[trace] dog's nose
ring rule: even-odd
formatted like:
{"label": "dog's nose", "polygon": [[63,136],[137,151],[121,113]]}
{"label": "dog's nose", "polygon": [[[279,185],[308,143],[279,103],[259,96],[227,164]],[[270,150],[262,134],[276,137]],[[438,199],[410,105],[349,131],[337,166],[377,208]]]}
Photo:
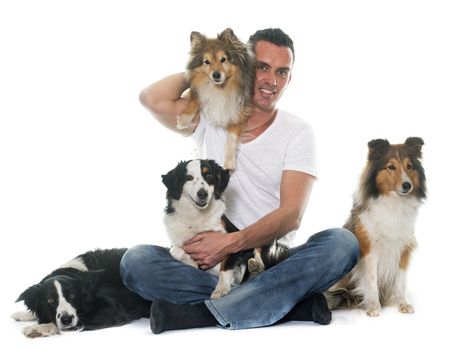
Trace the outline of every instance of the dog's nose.
{"label": "dog's nose", "polygon": [[407,182],[403,182],[402,187],[405,192],[406,192],[410,191],[412,187],[411,183],[406,181]]}
{"label": "dog's nose", "polygon": [[221,79],[221,73],[218,71],[214,71],[212,74],[213,79],[217,81]]}
{"label": "dog's nose", "polygon": [[62,315],[60,319],[62,324],[66,326],[71,324],[74,317],[73,315]]}
{"label": "dog's nose", "polygon": [[202,189],[200,189],[197,193],[198,198],[201,200],[206,200],[208,196],[208,192],[206,190]]}

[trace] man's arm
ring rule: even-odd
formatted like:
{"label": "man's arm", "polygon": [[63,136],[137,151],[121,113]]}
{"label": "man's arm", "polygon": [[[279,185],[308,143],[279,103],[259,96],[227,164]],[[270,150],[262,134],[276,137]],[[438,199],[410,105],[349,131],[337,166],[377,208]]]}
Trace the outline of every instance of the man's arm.
{"label": "man's arm", "polygon": [[287,170],[283,172],[282,180],[280,190],[280,207],[262,218],[252,225],[240,231],[234,233],[226,234],[214,232],[204,232],[191,239],[188,244],[184,246],[185,251],[196,261],[201,268],[206,269],[215,265],[219,262],[227,255],[247,249],[258,247],[270,243],[275,239],[279,239],[289,232],[298,228],[304,213],[312,188],[315,178],[307,173]]}
{"label": "man's arm", "polygon": [[179,130],[176,126],[176,117],[184,111],[189,101],[181,95],[188,87],[184,77],[184,73],[178,73],[166,77],[154,83],[143,90],[140,94],[140,101],[152,114],[161,124],[173,131],[181,134],[185,136],[191,135],[194,131],[199,121],[199,115],[197,114],[189,128]]}

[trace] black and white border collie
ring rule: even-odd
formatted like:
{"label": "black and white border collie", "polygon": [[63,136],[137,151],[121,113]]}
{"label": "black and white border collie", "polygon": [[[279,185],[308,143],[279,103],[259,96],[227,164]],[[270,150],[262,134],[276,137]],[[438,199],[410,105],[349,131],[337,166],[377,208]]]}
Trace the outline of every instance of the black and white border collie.
{"label": "black and white border collie", "polygon": [[[168,203],[165,209],[164,222],[172,246],[170,252],[172,257],[188,265],[199,268],[195,261],[182,249],[183,243],[202,232],[213,231],[225,233],[239,230],[224,216],[226,208],[223,193],[229,182],[229,170],[225,170],[213,160],[196,159],[196,160],[183,161],[161,178],[167,189],[166,195]],[[223,261],[207,271],[219,277],[216,287],[211,295],[211,299],[216,299],[226,295],[230,292],[232,284],[239,284],[249,277],[249,273],[257,273],[274,265],[288,256],[288,249],[276,243],[267,246],[243,251],[229,256]]]}
{"label": "black and white border collie", "polygon": [[122,325],[143,317],[149,317],[150,302],[143,299],[129,290],[123,285],[119,270],[120,261],[126,249],[113,249],[89,251],[80,255],[49,274],[38,283],[28,288],[18,297],[17,301],[23,301],[29,311],[18,312],[12,315],[16,321],[30,321],[37,320],[38,324],[24,327],[22,331],[25,336],[32,338],[54,335],[66,330],[90,330]]}
{"label": "black and white border collie", "polygon": [[401,313],[414,313],[414,307],[408,303],[406,296],[406,275],[411,255],[416,246],[416,240],[414,234],[418,210],[426,196],[425,173],[421,160],[423,140],[417,137],[410,137],[402,144],[390,144],[387,140],[381,139],[372,140],[368,144],[369,149],[367,164],[361,176],[359,188],[354,197],[354,202],[350,217],[344,227],[352,231],[358,239],[360,246],[360,258],[353,270],[340,281],[326,296],[332,309],[342,306],[362,306],[368,315],[374,317],[380,314],[382,306],[395,303]]}

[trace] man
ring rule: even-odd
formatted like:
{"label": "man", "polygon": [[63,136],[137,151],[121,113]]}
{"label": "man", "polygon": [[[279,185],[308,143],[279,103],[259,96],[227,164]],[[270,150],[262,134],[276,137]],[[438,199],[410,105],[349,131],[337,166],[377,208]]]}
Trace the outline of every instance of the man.
{"label": "man", "polygon": [[[359,247],[356,239],[350,232],[341,228],[327,230],[311,236],[305,244],[291,249],[289,258],[232,290],[227,296],[214,300],[208,300],[218,278],[203,271],[215,265],[229,254],[271,243],[276,238],[284,244],[291,244],[291,239],[301,220],[316,176],[314,164],[314,142],[311,127],[303,120],[287,112],[277,109],[276,105],[290,81],[294,57],[294,49],[292,39],[280,29],[266,29],[258,31],[248,39],[256,54],[256,75],[254,97],[254,109],[242,138],[237,157],[237,165],[226,191],[227,217],[240,231],[228,234],[204,232],[187,242],[183,249],[197,262],[201,270],[189,267],[173,259],[166,248],[145,245],[134,247],[128,250],[121,263],[121,273],[126,286],[148,300],[154,300],[151,311],[151,326],[154,334],[168,330],[220,325],[229,329],[236,329],[264,326],[287,320],[310,320],[323,324],[330,323],[331,315],[322,293],[351,270],[358,258]],[[208,123],[204,115],[197,114],[188,130],[176,129],[176,118],[186,107],[188,100],[181,95],[188,88],[182,73],[164,78],[144,90],[139,98],[160,123],[172,130],[194,138],[203,156],[223,162],[223,145],[226,135],[223,130]]]}

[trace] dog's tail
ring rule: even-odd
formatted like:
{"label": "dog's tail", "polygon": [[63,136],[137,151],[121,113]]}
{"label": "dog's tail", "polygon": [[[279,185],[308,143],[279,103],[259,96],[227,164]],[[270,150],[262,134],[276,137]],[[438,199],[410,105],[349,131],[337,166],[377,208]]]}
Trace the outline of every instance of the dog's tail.
{"label": "dog's tail", "polygon": [[340,309],[356,308],[361,304],[363,300],[362,296],[358,294],[354,291],[343,288],[337,288],[339,289],[330,290],[324,293],[325,298],[326,297],[329,309],[331,310]]}

